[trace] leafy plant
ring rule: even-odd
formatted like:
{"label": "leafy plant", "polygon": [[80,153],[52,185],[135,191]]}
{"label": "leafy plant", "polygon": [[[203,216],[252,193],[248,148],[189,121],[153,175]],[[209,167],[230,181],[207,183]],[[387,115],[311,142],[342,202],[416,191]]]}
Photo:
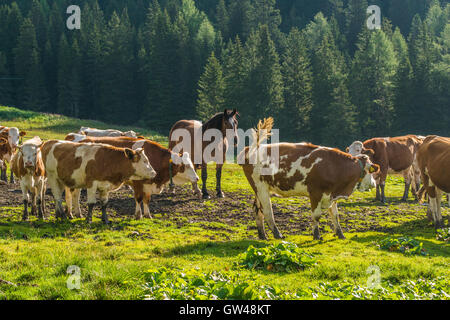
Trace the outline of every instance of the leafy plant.
{"label": "leafy plant", "polygon": [[251,269],[264,269],[273,272],[295,272],[309,267],[315,264],[316,260],[313,255],[302,251],[295,243],[283,242],[282,243],[262,248],[255,248],[254,246],[250,246],[245,253],[241,254],[240,257],[242,260],[239,264],[239,266]]}
{"label": "leafy plant", "polygon": [[146,284],[144,285],[145,295],[145,299],[152,300],[237,300],[241,300],[284,299],[288,297],[277,288],[270,286],[259,286],[254,283],[253,279],[240,280],[238,274],[225,275],[218,272],[214,272],[197,274],[193,271],[185,272],[170,270],[163,268],[156,270],[150,270],[145,273]]}
{"label": "leafy plant", "polygon": [[436,238],[443,241],[448,242],[450,241],[450,226],[449,228],[439,229],[438,228]]}
{"label": "leafy plant", "polygon": [[423,243],[411,238],[406,237],[402,237],[396,238],[389,237],[379,241],[378,245],[380,249],[387,250],[393,252],[400,252],[407,256],[414,255],[421,255],[425,256],[429,254],[423,248]]}

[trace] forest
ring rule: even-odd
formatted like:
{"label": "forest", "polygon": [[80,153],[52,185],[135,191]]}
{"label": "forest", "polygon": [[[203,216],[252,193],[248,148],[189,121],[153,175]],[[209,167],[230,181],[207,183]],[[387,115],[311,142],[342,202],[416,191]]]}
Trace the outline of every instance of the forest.
{"label": "forest", "polygon": [[[244,129],[254,126],[259,118],[273,116],[284,141],[310,141],[317,144],[344,147],[356,139],[405,134],[426,134],[450,135],[450,1],[426,0],[322,0],[317,1],[299,0],[77,0],[0,0],[0,105],[11,106],[26,110],[60,114],[76,118],[99,120],[113,124],[137,126],[167,134],[171,126],[179,119],[206,119],[225,108],[236,109],[240,112],[239,126]],[[377,5],[381,8],[382,20],[381,29],[369,30],[366,26],[368,5]],[[81,9],[81,29],[69,30],[66,26],[68,5],[78,5]]]}

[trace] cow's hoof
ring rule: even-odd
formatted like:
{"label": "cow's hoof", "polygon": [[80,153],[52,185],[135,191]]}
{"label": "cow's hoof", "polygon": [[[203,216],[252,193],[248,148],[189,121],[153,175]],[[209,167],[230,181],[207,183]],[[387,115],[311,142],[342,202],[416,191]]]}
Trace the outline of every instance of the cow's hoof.
{"label": "cow's hoof", "polygon": [[144,215],[144,218],[150,219],[154,219],[153,218],[149,213],[148,215]]}
{"label": "cow's hoof", "polygon": [[202,199],[210,199],[210,195],[207,193],[203,193],[202,195]]}
{"label": "cow's hoof", "polygon": [[338,231],[336,234],[337,237],[342,240],[346,239],[346,238],[343,233],[342,231]]}
{"label": "cow's hoof", "polygon": [[221,191],[217,193],[217,198],[224,198],[225,196],[223,192]]}
{"label": "cow's hoof", "polygon": [[318,228],[316,228],[315,230],[314,228],[313,235],[313,239],[316,240],[322,241],[323,239],[320,235],[320,233]]}
{"label": "cow's hoof", "polygon": [[274,238],[277,239],[284,239],[285,237],[277,230],[275,230],[274,233]]}

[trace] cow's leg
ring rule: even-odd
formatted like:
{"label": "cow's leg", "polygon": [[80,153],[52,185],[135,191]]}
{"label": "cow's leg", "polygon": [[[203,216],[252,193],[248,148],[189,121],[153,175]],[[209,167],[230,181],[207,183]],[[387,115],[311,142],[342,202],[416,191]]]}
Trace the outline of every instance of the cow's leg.
{"label": "cow's leg", "polygon": [[216,164],[216,187],[217,197],[220,198],[224,198],[224,193],[222,192],[221,185],[221,179],[223,164]]}
{"label": "cow's leg", "polygon": [[29,182],[27,181],[28,177],[23,177],[20,181],[20,185],[22,193],[23,202],[24,208],[22,218],[23,221],[27,221],[29,216],[28,213],[29,194],[28,193],[28,184]]}
{"label": "cow's leg", "polygon": [[15,183],[13,171],[11,169],[10,174],[10,183],[13,184]]}
{"label": "cow's leg", "polygon": [[108,192],[106,191],[100,191],[100,197],[102,216],[102,222],[105,224],[110,224],[110,221],[109,221],[106,209],[107,209],[108,197]]}
{"label": "cow's leg", "polygon": [[71,189],[66,187],[65,190],[66,208],[66,215],[70,218],[68,219],[73,219],[72,211],[73,209],[73,198],[72,194],[75,190],[76,189]]}
{"label": "cow's leg", "polygon": [[265,232],[264,223],[264,216],[262,212],[261,205],[258,200],[256,196],[255,195],[254,207],[254,211],[256,223],[258,231],[258,236],[260,240],[267,240],[267,236]]}
{"label": "cow's leg", "polygon": [[205,164],[202,164],[201,172],[202,182],[202,198],[204,199],[208,199],[210,198],[209,194],[207,190],[207,164],[203,163]]}
{"label": "cow's leg", "polygon": [[44,202],[44,196],[45,182],[43,177],[40,177],[37,182],[37,197],[38,215],[38,219],[42,220],[44,219],[45,209],[43,204]]}
{"label": "cow's leg", "polygon": [[380,201],[384,204],[386,203],[385,190],[385,181],[383,181],[380,185],[381,193],[381,197]]}
{"label": "cow's leg", "polygon": [[151,198],[151,193],[147,192],[144,192],[143,206],[144,216],[146,218],[152,219],[152,217],[149,209],[149,205]]}
{"label": "cow's leg", "polygon": [[409,194],[409,190],[413,179],[413,175],[412,168],[408,168],[408,169],[403,171],[402,173],[404,178],[405,184],[404,195],[403,193],[402,201],[406,202],[408,198]]}
{"label": "cow's leg", "polygon": [[73,204],[74,212],[75,217],[79,218],[83,218],[83,215],[81,211],[80,204],[80,199],[81,189],[75,189],[72,193],[72,200]]}
{"label": "cow's leg", "polygon": [[437,229],[444,228],[444,226],[441,209],[441,205],[443,193],[444,192],[436,187],[436,196],[435,200],[436,204],[436,219],[435,228]]}
{"label": "cow's leg", "polygon": [[135,219],[137,220],[141,220],[143,217],[142,212],[141,205],[143,201],[143,184],[141,183],[133,182],[133,184],[132,186],[134,191],[135,205]]}
{"label": "cow's leg", "polygon": [[376,186],[376,198],[374,198],[378,201],[381,201],[381,187],[379,183],[377,181]]}
{"label": "cow's leg", "polygon": [[94,182],[94,186],[88,189],[87,190],[87,197],[88,209],[88,213],[86,218],[86,222],[90,224],[92,221],[93,209],[96,203],[96,187]]}
{"label": "cow's leg", "polygon": [[276,225],[274,219],[272,206],[270,196],[270,192],[267,190],[258,190],[258,198],[260,202],[262,211],[265,219],[273,233],[275,238],[277,239],[281,239],[285,238],[283,236]]}
{"label": "cow's leg", "polygon": [[38,188],[35,187],[31,188],[31,193],[30,191],[31,197],[31,205],[32,207],[31,211],[31,215],[36,216],[37,214],[37,206],[36,202],[37,198],[37,189]]}
{"label": "cow's leg", "polygon": [[320,234],[319,225],[319,221],[322,214],[322,195],[320,194],[310,194],[310,198],[312,214],[313,239],[316,240],[323,240],[323,239]]}
{"label": "cow's leg", "polygon": [[62,194],[63,194],[64,187],[54,176],[48,178],[48,182],[55,200],[55,206],[56,204],[55,213],[55,217],[58,218],[65,218],[65,216],[62,204],[63,202]]}
{"label": "cow's leg", "polygon": [[5,163],[2,167],[1,165],[0,171],[1,169],[1,173],[0,176],[1,180],[7,183],[7,179],[6,168],[7,170]]}
{"label": "cow's leg", "polygon": [[336,235],[339,239],[345,239],[345,237],[342,231],[339,221],[339,215],[338,210],[337,203],[335,200],[329,210],[332,220],[334,227],[334,231]]}

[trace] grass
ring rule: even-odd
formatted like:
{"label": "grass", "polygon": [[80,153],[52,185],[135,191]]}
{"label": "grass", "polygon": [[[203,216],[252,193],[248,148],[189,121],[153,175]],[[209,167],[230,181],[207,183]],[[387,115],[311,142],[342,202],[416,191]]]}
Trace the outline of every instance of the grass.
{"label": "grass", "polygon": [[[218,272],[229,277],[239,277],[240,281],[249,281],[256,286],[272,286],[283,292],[296,292],[312,288],[324,289],[324,283],[335,283],[339,288],[347,283],[365,287],[370,279],[369,267],[378,266],[382,282],[398,285],[408,281],[443,279],[448,290],[450,275],[450,244],[436,237],[436,233],[426,218],[426,207],[417,204],[411,199],[406,204],[398,201],[403,193],[402,178],[390,175],[385,189],[389,204],[384,206],[373,201],[374,191],[363,193],[357,192],[348,200],[339,202],[340,215],[346,228],[346,240],[336,240],[331,231],[329,217],[325,214],[321,219],[324,241],[313,241],[310,229],[287,235],[285,241],[296,244],[301,250],[313,254],[317,262],[314,266],[292,273],[239,269],[233,267],[241,261],[240,255],[246,252],[249,247],[261,248],[281,243],[269,233],[270,241],[258,241],[253,219],[248,226],[246,222],[227,223],[223,221],[189,223],[190,218],[175,212],[163,219],[163,214],[155,214],[152,220],[135,221],[129,217],[112,218],[112,227],[103,226],[97,217],[89,227],[80,219],[60,224],[53,219],[41,223],[33,218],[30,223],[21,222],[21,205],[6,206],[0,204],[0,293],[0,299],[144,299],[148,293],[148,270],[159,270],[163,267],[181,274],[185,270],[198,275]],[[30,132],[28,136],[39,135],[44,139],[59,138],[83,125],[104,128],[108,126],[97,122],[77,120],[54,115],[43,115],[0,107],[0,125],[17,126]],[[428,255],[406,256],[400,252],[380,250],[377,244],[385,238],[404,236],[421,242]],[[286,212],[294,213],[294,220],[311,216],[307,198],[273,198],[276,220]],[[223,174],[223,188],[225,193],[235,192],[253,194],[239,166],[227,164]],[[66,271],[70,265],[77,265],[81,270],[80,289],[70,290],[66,286],[70,276]],[[198,208],[205,216],[220,201],[214,198],[203,202],[198,200]],[[136,129],[140,133],[163,142],[165,138],[150,131]],[[214,190],[214,167],[210,166],[208,189]],[[251,207],[252,203],[243,201],[242,208]],[[445,218],[449,213],[449,208],[442,208]],[[339,298],[352,298],[350,294],[344,293]]]}

